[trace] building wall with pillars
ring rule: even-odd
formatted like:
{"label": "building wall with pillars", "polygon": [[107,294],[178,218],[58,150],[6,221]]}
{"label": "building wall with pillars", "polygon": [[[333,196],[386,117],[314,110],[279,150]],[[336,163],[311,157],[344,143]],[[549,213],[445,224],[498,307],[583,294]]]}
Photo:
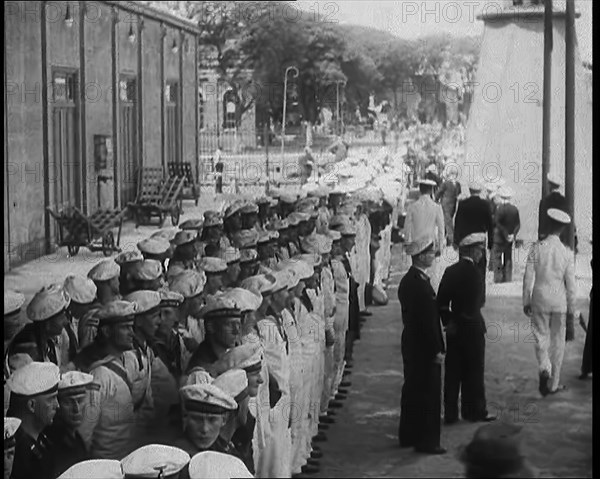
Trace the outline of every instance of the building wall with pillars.
{"label": "building wall with pillars", "polygon": [[[100,209],[126,207],[127,202],[135,199],[137,188],[137,173],[140,166],[166,166],[167,157],[190,162],[195,169],[198,150],[197,40],[198,31],[194,24],[131,2],[102,1],[98,2],[32,2],[5,2],[4,93],[5,150],[4,161],[5,235],[4,258],[5,271],[21,263],[55,251],[59,241],[57,226],[46,208],[56,212],[75,206],[88,217]],[[170,99],[176,102],[177,115],[173,113],[171,126],[167,126],[168,99],[165,94],[167,82],[177,83],[179,93]],[[174,148],[179,153],[175,156],[169,156]]]}

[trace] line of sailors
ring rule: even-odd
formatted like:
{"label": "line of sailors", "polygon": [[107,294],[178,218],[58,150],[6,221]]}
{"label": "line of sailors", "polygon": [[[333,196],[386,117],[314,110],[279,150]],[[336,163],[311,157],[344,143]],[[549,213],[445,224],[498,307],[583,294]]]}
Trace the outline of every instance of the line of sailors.
{"label": "line of sailors", "polygon": [[[73,477],[92,477],[93,470],[121,469],[129,477],[148,473],[149,467],[162,477],[276,477],[318,472],[318,446],[350,386],[353,342],[360,337],[361,314],[371,300],[367,285],[389,272],[392,204],[361,199],[360,191],[311,185],[300,192],[277,192],[255,201],[239,200],[229,206],[222,217],[217,211],[205,211],[203,219],[190,219],[177,228],[163,229],[137,244],[137,248],[96,264],[85,277],[69,275],[63,283],[43,287],[25,308],[31,322],[20,328],[24,295],[5,290],[5,364],[5,436],[15,440],[4,456],[14,454],[12,469],[5,464],[5,479]],[[213,458],[217,468],[232,467],[238,472],[231,476],[202,475],[212,467]],[[224,464],[223,453],[234,462]],[[240,461],[248,472],[240,473]]]}

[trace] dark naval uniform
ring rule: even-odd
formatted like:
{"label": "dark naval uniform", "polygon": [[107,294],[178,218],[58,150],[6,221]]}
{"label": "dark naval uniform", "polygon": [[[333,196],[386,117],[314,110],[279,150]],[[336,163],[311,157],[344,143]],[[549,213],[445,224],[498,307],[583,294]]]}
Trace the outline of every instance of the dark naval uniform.
{"label": "dark naval uniform", "polygon": [[[493,234],[494,230],[492,214],[490,207],[487,201],[477,196],[471,196],[459,202],[455,218],[454,239],[454,244],[458,246],[465,237],[473,233],[487,233],[487,248],[491,250],[493,243]],[[483,292],[484,304],[485,300],[486,285],[485,284],[487,257],[484,249],[484,253],[481,260],[476,266],[480,273]]]}
{"label": "dark naval uniform", "polygon": [[[493,264],[494,278],[495,283],[511,282],[513,266],[512,263],[512,252],[514,241],[514,237],[517,234],[520,228],[520,219],[519,212],[516,206],[510,203],[505,203],[497,206],[495,214],[495,223],[491,263]],[[514,236],[512,239],[507,238],[510,235]]]}
{"label": "dark naval uniform", "polygon": [[34,478],[39,479],[53,479],[52,473],[50,465],[52,461],[48,453],[48,440],[44,433],[40,433],[36,441],[21,428],[19,428],[15,434],[15,452],[11,479],[30,479]]}
{"label": "dark naval uniform", "polygon": [[73,465],[91,458],[84,441],[79,432],[70,428],[57,416],[54,421],[44,432],[48,440],[48,455],[51,459],[53,472],[52,477],[58,477]]}
{"label": "dark naval uniform", "polygon": [[243,462],[251,473],[255,473],[252,442],[254,432],[256,424],[256,420],[249,411],[248,413],[246,423],[235,431],[231,441]]}
{"label": "dark naval uniform", "polygon": [[401,346],[404,368],[404,384],[402,389],[401,410],[399,429],[399,441],[401,447],[414,447],[418,450],[427,451],[440,447],[441,383],[441,365],[435,362],[436,356],[445,350],[435,292],[430,283],[428,275],[412,265],[401,281],[398,290],[398,297],[401,304],[403,327]]}
{"label": "dark naval uniform", "polygon": [[198,367],[207,368],[205,367],[210,366],[217,362],[219,358],[213,348],[210,342],[205,339],[197,348],[194,352],[189,361],[187,368],[188,375],[193,368]]}
{"label": "dark naval uniform", "polygon": [[440,282],[437,299],[442,322],[446,328],[447,353],[445,360],[444,399],[445,420],[449,423],[458,421],[458,397],[461,392],[461,412],[464,420],[478,421],[487,417],[484,381],[485,339],[486,326],[480,311],[483,301],[483,294],[477,268],[470,258],[463,258],[447,268]]}

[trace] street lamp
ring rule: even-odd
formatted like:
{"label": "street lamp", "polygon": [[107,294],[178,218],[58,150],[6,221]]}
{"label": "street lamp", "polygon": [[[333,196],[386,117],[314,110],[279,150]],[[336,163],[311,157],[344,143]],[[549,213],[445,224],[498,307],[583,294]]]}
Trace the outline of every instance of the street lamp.
{"label": "street lamp", "polygon": [[336,105],[337,119],[337,123],[339,126],[338,136],[339,134],[340,136],[343,132],[343,120],[340,120],[340,111],[339,90],[339,85],[341,84],[346,85],[346,81],[344,80],[336,80]]}
{"label": "street lamp", "polygon": [[295,66],[291,66],[286,68],[285,72],[284,81],[283,118],[282,121],[281,144],[281,152],[282,160],[283,162],[284,152],[285,131],[286,117],[287,95],[287,79],[289,71],[294,71],[293,78],[297,78],[299,75],[299,70]]}

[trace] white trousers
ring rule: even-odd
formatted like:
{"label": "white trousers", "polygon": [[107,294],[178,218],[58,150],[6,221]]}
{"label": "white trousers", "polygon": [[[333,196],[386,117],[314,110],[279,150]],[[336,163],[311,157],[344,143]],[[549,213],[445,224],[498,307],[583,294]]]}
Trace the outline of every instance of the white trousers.
{"label": "white trousers", "polygon": [[551,391],[556,389],[559,385],[560,376],[560,372],[563,360],[566,342],[565,338],[566,332],[566,314],[555,312],[542,312],[533,308],[531,321],[535,340],[535,351],[540,373],[546,371],[550,376],[549,387]]}

